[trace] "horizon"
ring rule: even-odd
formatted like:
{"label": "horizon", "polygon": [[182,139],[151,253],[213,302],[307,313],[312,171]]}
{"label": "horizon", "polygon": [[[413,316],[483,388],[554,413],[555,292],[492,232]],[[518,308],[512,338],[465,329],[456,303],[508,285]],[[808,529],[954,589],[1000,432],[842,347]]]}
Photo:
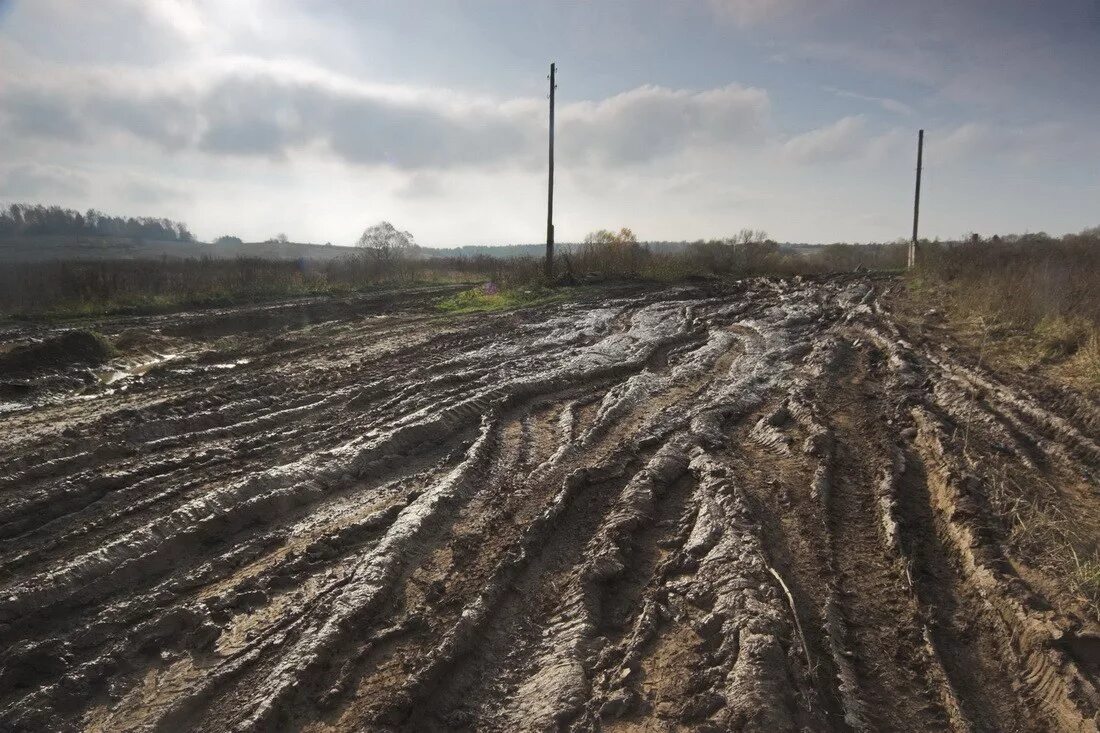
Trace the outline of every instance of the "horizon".
{"label": "horizon", "polygon": [[1091,76],[1100,65],[1100,8],[1082,0],[1052,4],[937,1],[917,8],[858,0],[704,0],[667,6],[658,3],[512,4],[497,1],[457,6],[436,0],[405,4],[334,2],[308,6],[273,0],[238,3],[114,0],[92,6],[66,0],[0,2],[0,199],[132,213],[147,211],[187,223],[202,242],[229,234],[257,242],[284,231],[293,242],[351,242],[365,227],[386,219],[431,248],[539,243],[545,233],[546,76],[551,59],[559,64],[555,220],[559,240],[577,242],[592,230],[631,227],[646,242],[720,238],[749,226],[785,243],[890,242],[910,234],[917,128],[926,129],[920,236],[931,239],[1030,231],[1061,235],[1094,226],[1100,202],[1100,144],[1093,134],[1100,107]]}

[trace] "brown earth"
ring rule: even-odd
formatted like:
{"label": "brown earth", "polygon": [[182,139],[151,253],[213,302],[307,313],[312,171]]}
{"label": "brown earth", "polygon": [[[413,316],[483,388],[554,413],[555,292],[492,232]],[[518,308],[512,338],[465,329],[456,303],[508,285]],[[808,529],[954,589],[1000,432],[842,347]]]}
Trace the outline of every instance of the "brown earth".
{"label": "brown earth", "polygon": [[[0,728],[24,731],[694,730],[1095,731],[1100,703],[1100,627],[1095,606],[1054,556],[1094,557],[1100,530],[1100,409],[1074,394],[1020,375],[992,373],[944,333],[920,331],[895,313],[891,279],[843,278],[659,290],[623,289],[594,299],[506,313],[443,317],[431,312],[432,289],[385,300],[312,301],[95,324],[123,353],[80,379],[47,382],[0,406]],[[1035,532],[1040,516],[1069,532]]]}

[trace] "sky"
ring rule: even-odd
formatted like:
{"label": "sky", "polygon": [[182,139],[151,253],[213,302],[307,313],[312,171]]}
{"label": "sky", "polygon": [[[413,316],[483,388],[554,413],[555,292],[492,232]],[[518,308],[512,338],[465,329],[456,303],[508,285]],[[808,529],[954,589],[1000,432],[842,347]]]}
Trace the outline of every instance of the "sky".
{"label": "sky", "polygon": [[252,241],[284,232],[293,240],[351,244],[365,227],[387,219],[427,246],[537,242],[545,239],[548,65],[558,63],[555,214],[557,240],[577,241],[594,229],[629,227],[644,241],[727,237],[742,228],[763,229],[780,242],[886,241],[908,236],[911,226],[917,129],[926,129],[920,232],[929,237],[1036,231],[1060,234],[1100,225],[1100,2],[1090,0],[390,0],[0,0],[0,202],[38,202],[184,220],[201,240],[230,233]]}

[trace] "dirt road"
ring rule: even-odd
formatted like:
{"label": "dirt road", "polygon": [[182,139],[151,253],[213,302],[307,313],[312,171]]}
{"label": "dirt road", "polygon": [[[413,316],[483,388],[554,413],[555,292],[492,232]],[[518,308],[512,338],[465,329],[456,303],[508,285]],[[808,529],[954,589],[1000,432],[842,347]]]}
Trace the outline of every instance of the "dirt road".
{"label": "dirt road", "polygon": [[1021,506],[1039,503],[1100,538],[1100,410],[1079,398],[981,368],[975,356],[925,332],[918,339],[891,310],[891,280],[841,279],[613,293],[597,301],[551,305],[513,313],[444,317],[430,312],[427,292],[384,307],[375,301],[324,302],[108,322],[100,327],[123,351],[91,382],[45,376],[32,409],[6,402],[0,427],[0,729],[35,731],[676,730],[1095,731],[1100,703],[1100,632],[1095,609],[1035,559],[1045,547],[1020,543]]}

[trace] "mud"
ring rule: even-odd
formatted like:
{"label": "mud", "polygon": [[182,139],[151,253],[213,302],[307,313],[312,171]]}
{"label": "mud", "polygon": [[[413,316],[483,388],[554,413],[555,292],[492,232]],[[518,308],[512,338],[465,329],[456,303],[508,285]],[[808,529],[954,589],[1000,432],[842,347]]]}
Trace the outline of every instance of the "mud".
{"label": "mud", "polygon": [[506,313],[443,318],[431,311],[432,290],[379,300],[332,301],[109,321],[96,325],[123,351],[84,379],[9,398],[0,422],[0,729],[22,731],[696,730],[1096,731],[1100,704],[1100,626],[1094,609],[1028,545],[1015,543],[1013,507],[1030,498],[1073,518],[1082,536],[1100,537],[1100,414],[1093,404],[1017,375],[991,373],[970,353],[895,316],[891,279],[848,278],[610,291],[588,300]]}

